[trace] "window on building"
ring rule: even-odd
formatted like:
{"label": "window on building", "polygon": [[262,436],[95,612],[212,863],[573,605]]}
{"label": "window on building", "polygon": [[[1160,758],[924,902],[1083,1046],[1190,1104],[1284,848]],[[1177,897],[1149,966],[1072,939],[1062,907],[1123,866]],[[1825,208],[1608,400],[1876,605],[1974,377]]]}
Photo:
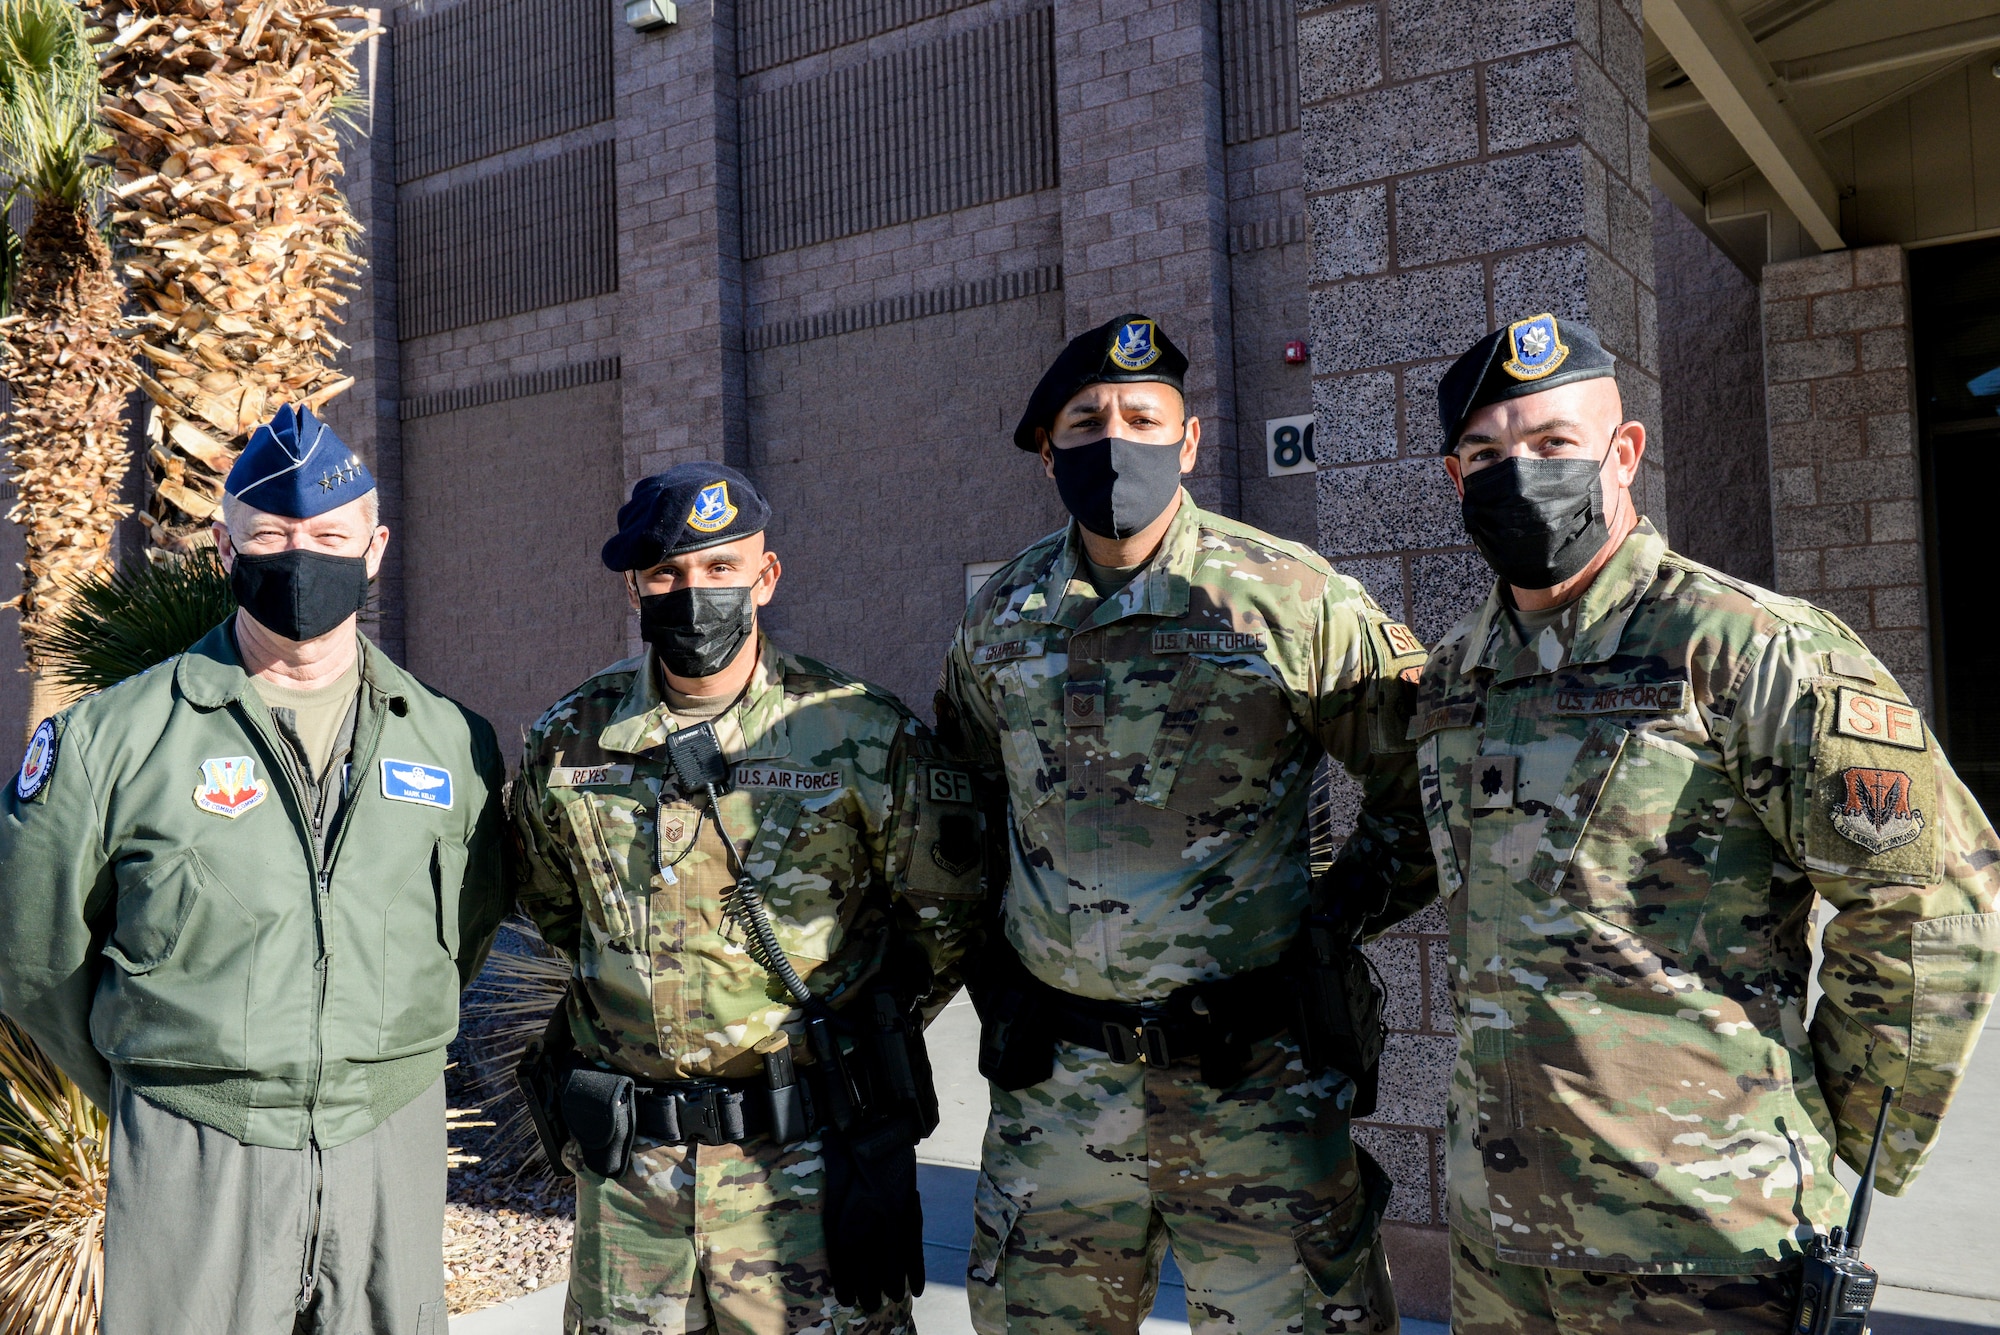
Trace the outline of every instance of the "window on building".
{"label": "window on building", "polygon": [[1955,768],[1992,816],[2000,817],[2000,669],[2000,620],[1994,616],[1995,551],[1991,499],[1995,456],[2000,453],[2000,238],[1913,251],[1910,255],[1912,310],[1927,509],[1926,534],[1931,573],[1936,724]]}

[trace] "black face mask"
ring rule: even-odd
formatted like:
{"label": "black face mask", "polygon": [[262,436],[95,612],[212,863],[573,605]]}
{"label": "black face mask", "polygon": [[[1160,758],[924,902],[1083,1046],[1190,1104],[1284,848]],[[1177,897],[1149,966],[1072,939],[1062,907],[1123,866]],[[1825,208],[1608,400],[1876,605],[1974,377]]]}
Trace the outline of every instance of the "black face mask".
{"label": "black face mask", "polygon": [[1112,437],[1069,448],[1053,449],[1053,472],[1063,503],[1082,527],[1105,538],[1124,539],[1140,531],[1164,512],[1180,488],[1179,453],[1185,438],[1171,445],[1149,445]]}
{"label": "black face mask", "polygon": [[231,587],[239,606],[263,627],[283,638],[297,642],[314,639],[334,630],[366,605],[369,583],[366,558],[337,556],[303,549],[291,549],[262,555],[236,554],[231,574]]}
{"label": "black face mask", "polygon": [[754,586],[707,587],[696,586],[640,596],[641,637],[656,650],[668,673],[685,680],[714,676],[732,662],[754,628],[755,607],[752,598]]}
{"label": "black face mask", "polygon": [[1547,589],[1579,573],[1610,541],[1601,474],[1606,460],[1511,457],[1465,476],[1462,509],[1465,528],[1477,548],[1504,583],[1523,589]]}

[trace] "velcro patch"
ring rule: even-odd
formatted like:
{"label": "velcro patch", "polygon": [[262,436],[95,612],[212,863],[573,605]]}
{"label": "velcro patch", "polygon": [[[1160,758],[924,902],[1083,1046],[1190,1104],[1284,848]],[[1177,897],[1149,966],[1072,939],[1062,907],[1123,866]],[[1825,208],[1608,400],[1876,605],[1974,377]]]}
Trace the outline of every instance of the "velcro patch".
{"label": "velcro patch", "polygon": [[962,804],[970,804],[973,800],[972,777],[963,770],[942,766],[925,766],[922,771],[925,793],[929,801]]}
{"label": "velcro patch", "polygon": [[1407,626],[1401,623],[1385,621],[1377,625],[1392,657],[1427,654],[1427,649]]}
{"label": "velcro patch", "polygon": [[732,773],[733,786],[740,789],[758,789],[816,795],[838,792],[845,786],[839,770],[813,771],[780,768],[751,764],[737,764]]}
{"label": "velcro patch", "polygon": [[1918,840],[1925,826],[1925,812],[1911,804],[1913,780],[1908,772],[1871,767],[1847,767],[1840,772],[1841,789],[1828,806],[1831,824],[1842,836],[1876,856]]}
{"label": "velcro patch", "polygon": [[381,763],[381,784],[383,796],[390,800],[447,809],[453,806],[453,786],[451,773],[445,767],[418,762],[384,758]]}
{"label": "velcro patch", "polygon": [[1154,632],[1152,636],[1152,651],[1155,655],[1231,653],[1264,653],[1267,649],[1267,638],[1260,633],[1228,630],[1176,630]]}
{"label": "velcro patch", "polygon": [[1041,640],[1015,640],[984,644],[974,652],[974,663],[983,666],[1023,659],[1043,657],[1046,648]]}
{"label": "velcro patch", "polygon": [[1583,716],[1616,713],[1675,714],[1686,708],[1690,684],[1685,679],[1658,683],[1587,686],[1559,688],[1555,694],[1553,713],[1560,716]]}
{"label": "velcro patch", "polygon": [[607,764],[591,766],[551,766],[548,783],[552,787],[572,787],[626,785],[632,781],[634,767],[629,763]]}
{"label": "velcro patch", "polygon": [[1842,735],[1910,750],[1925,751],[1928,745],[1921,714],[1913,705],[1840,686],[1833,729]]}
{"label": "velcro patch", "polygon": [[1516,800],[1518,757],[1511,755],[1478,755],[1473,760],[1474,782],[1471,804],[1474,810],[1499,810],[1513,807]]}
{"label": "velcro patch", "polygon": [[1872,665],[1866,658],[1837,651],[1830,651],[1825,656],[1827,670],[1833,674],[1867,682],[1876,682],[1877,675]]}
{"label": "velcro patch", "polygon": [[1104,727],[1104,706],[1106,698],[1106,684],[1102,679],[1065,682],[1065,723],[1070,729]]}

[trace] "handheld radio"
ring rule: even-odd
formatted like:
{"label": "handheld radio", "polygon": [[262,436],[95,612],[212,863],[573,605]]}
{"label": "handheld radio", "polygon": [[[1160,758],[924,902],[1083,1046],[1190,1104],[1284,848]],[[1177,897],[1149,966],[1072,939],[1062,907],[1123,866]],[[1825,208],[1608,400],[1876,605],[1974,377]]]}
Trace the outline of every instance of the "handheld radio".
{"label": "handheld radio", "polygon": [[1876,1271],[1860,1259],[1860,1249],[1870,1213],[1877,1165],[1894,1088],[1885,1087],[1872,1143],[1844,1229],[1836,1225],[1828,1236],[1814,1236],[1804,1264],[1799,1303],[1791,1329],[1794,1335],[1867,1335],[1869,1318],[1879,1279]]}

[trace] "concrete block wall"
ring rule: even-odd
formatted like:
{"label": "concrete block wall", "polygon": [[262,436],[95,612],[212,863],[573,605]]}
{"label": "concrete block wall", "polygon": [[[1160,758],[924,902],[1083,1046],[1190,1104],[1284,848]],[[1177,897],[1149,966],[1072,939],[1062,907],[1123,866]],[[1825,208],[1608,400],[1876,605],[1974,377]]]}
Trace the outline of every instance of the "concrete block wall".
{"label": "concrete block wall", "polygon": [[1902,248],[1892,245],[1842,251],[1766,266],[1761,288],[1777,587],[1829,609],[1855,629],[1921,707],[1929,704],[1931,664],[1906,261]]}
{"label": "concrete block wall", "polygon": [[[1312,243],[1310,313],[1317,434],[1320,548],[1430,643],[1487,594],[1492,576],[1467,543],[1440,455],[1434,387],[1448,364],[1489,329],[1547,310],[1592,324],[1620,361],[1619,382],[1630,414],[1656,427],[1637,496],[1642,510],[1666,519],[1641,18],[1639,0],[1586,0],[1469,6],[1442,0],[1366,0],[1299,6],[1304,196]],[[1435,1318],[1447,1308],[1446,1243],[1438,1176],[1449,1043],[1429,972],[1400,967],[1389,973],[1397,1013],[1380,1110],[1366,1136],[1385,1152],[1398,1182],[1398,1218],[1386,1230],[1406,1313]],[[1420,921],[1384,940],[1383,952],[1429,967],[1440,923]]]}

